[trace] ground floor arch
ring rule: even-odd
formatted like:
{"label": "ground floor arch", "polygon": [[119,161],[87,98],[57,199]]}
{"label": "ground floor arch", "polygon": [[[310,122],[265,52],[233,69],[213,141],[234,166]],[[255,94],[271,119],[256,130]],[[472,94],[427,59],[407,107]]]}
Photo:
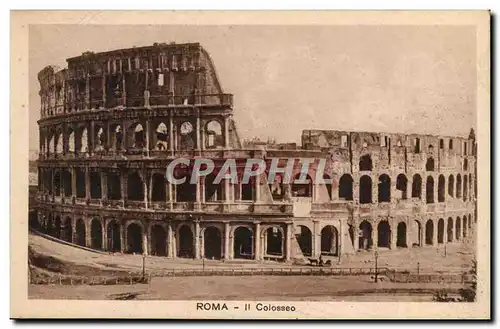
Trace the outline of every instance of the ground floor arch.
{"label": "ground floor arch", "polygon": [[234,234],[234,247],[233,245],[234,258],[239,258],[252,259],[254,252],[254,245],[253,232],[250,228],[241,226],[235,229]]}
{"label": "ground floor arch", "polygon": [[447,221],[447,242],[453,242],[453,218],[449,217]]}
{"label": "ground floor arch", "polygon": [[127,226],[126,232],[127,236],[127,252],[129,253],[133,253],[142,254],[143,252],[143,231],[142,226],[137,223],[132,223]]}
{"label": "ground floor arch", "polygon": [[154,224],[151,228],[150,236],[151,244],[151,255],[156,256],[167,256],[168,252],[167,243],[167,233],[165,229],[162,225]]}
{"label": "ground floor arch", "polygon": [[179,246],[178,251],[178,257],[185,258],[194,258],[195,254],[194,249],[194,235],[191,229],[188,225],[182,225],[179,230],[178,233]]}
{"label": "ground floor arch", "polygon": [[302,225],[298,225],[295,231],[295,236],[299,246],[304,256],[312,256],[312,233],[310,229],[306,226]]}
{"label": "ground floor arch", "polygon": [[456,218],[455,227],[455,238],[458,242],[460,240],[461,236],[461,221],[460,217],[458,217]]}
{"label": "ground floor arch", "polygon": [[94,218],[91,222],[91,247],[94,249],[102,249],[102,238],[103,240],[102,231],[102,227],[101,223],[99,219]]}
{"label": "ground floor arch", "polygon": [[339,236],[338,231],[336,227],[332,225],[326,225],[321,231],[321,253],[327,255],[333,255],[338,256],[339,246]]}
{"label": "ground floor arch", "polygon": [[86,245],[86,229],[84,220],[80,218],[80,219],[77,220],[75,227],[75,242],[77,245],[84,246]]}
{"label": "ground floor arch", "polygon": [[421,247],[423,245],[422,240],[422,234],[423,232],[422,225],[419,220],[414,220],[413,223],[413,230],[412,228],[413,236],[413,246],[419,246]]}
{"label": "ground floor arch", "polygon": [[396,246],[399,247],[407,247],[407,230],[406,223],[404,222],[400,222],[399,224],[398,222],[397,229]]}
{"label": "ground floor arch", "polygon": [[358,244],[359,249],[364,250],[368,250],[372,248],[372,225],[368,222],[369,221],[363,220],[359,226],[359,242],[358,240],[359,246]]}
{"label": "ground floor arch", "polygon": [[112,220],[108,225],[107,228],[107,246],[108,251],[115,252],[120,252],[121,250],[121,225],[116,220]]}
{"label": "ground floor arch", "polygon": [[282,229],[276,226],[272,226],[265,230],[265,254],[272,256],[278,256],[280,257],[284,255],[284,245],[283,241],[284,237]]}
{"label": "ground floor arch", "polygon": [[438,220],[437,243],[440,244],[444,243],[444,219],[441,218]]}
{"label": "ground floor arch", "polygon": [[433,243],[434,228],[434,224],[432,220],[429,219],[426,223],[425,230],[425,244],[428,245],[432,245]]}
{"label": "ground floor arch", "polygon": [[63,232],[62,239],[65,241],[72,243],[73,232],[72,221],[70,217],[66,217],[63,224],[63,229],[62,234]]}
{"label": "ground floor arch", "polygon": [[382,222],[381,220],[377,226],[377,246],[383,248],[390,248],[391,242],[391,229],[389,224],[388,221],[384,220]]}
{"label": "ground floor arch", "polygon": [[220,231],[217,227],[211,226],[205,229],[203,234],[204,244],[204,257],[208,259],[222,259],[222,236]]}

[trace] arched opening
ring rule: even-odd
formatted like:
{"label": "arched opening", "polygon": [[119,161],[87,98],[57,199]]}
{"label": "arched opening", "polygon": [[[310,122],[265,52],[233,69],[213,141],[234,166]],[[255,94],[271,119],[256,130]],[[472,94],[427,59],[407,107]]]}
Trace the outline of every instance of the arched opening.
{"label": "arched opening", "polygon": [[55,152],[55,137],[56,136],[52,135],[49,140],[48,145],[47,154],[51,154],[51,153]]}
{"label": "arched opening", "polygon": [[426,171],[434,171],[435,165],[434,159],[431,157],[427,159],[426,166]]}
{"label": "arched opening", "polygon": [[307,227],[302,225],[298,225],[296,229],[295,234],[296,239],[301,250],[303,255],[306,256],[311,256],[312,254],[312,235],[311,230]]}
{"label": "arched opening", "polygon": [[361,204],[365,204],[372,203],[372,181],[370,176],[365,175],[360,178],[360,185],[359,201]]}
{"label": "arched opening", "polygon": [[72,195],[72,175],[70,171],[65,169],[61,171],[62,185],[63,185],[64,195],[67,197],[71,197]]}
{"label": "arched opening", "polygon": [[310,176],[308,175],[305,176],[305,180],[300,180],[301,173],[300,175],[300,173],[294,177],[294,179],[293,183],[291,187],[292,195],[296,197],[312,197],[312,181]]}
{"label": "arched opening", "polygon": [[423,245],[422,240],[422,225],[419,220],[415,220],[413,223],[414,225],[412,230],[414,235],[413,238],[413,246],[421,246]]}
{"label": "arched opening", "polygon": [[364,220],[366,221],[362,221],[359,227],[360,231],[359,238],[359,246],[358,244],[359,249],[363,250],[367,250],[371,249],[372,245],[372,227],[371,225],[368,221]]}
{"label": "arched opening", "polygon": [[390,226],[388,222],[388,221],[383,220],[385,221],[380,221],[377,227],[377,235],[378,239],[377,240],[378,242],[377,246],[383,248],[390,248],[391,232]]}
{"label": "arched opening", "polygon": [[383,174],[379,176],[378,190],[378,202],[390,202],[391,194],[390,189],[391,191],[391,181],[389,176],[385,174]]}
{"label": "arched opening", "polygon": [[440,244],[444,243],[444,219],[440,218],[438,221],[438,225],[437,240],[438,244]]}
{"label": "arched opening", "polygon": [[120,174],[117,172],[108,172],[107,175],[107,193],[108,199],[113,200],[119,200],[122,198],[121,193],[121,181]]}
{"label": "arched opening", "polygon": [[180,132],[179,137],[179,143],[178,148],[181,150],[193,150],[195,147],[195,141],[193,137],[194,131],[192,123],[188,121],[184,121],[186,122],[181,123],[178,131]]}
{"label": "arched opening", "polygon": [[463,168],[464,171],[467,171],[468,169],[468,159],[464,159]]}
{"label": "arched opening", "polygon": [[59,239],[60,237],[61,239],[61,220],[59,216],[56,216],[53,228],[53,236]]}
{"label": "arched opening", "polygon": [[456,192],[456,198],[460,198],[461,196],[462,182],[461,175],[459,174],[457,175]]}
{"label": "arched opening", "polygon": [[206,126],[205,147],[209,149],[212,148],[223,147],[224,145],[224,137],[222,133],[222,129],[221,125],[218,121],[214,120],[208,122]]}
{"label": "arched opening", "polygon": [[256,177],[251,177],[251,178],[247,184],[241,183],[241,192],[240,192],[238,184],[235,184],[235,195],[240,196],[241,200],[252,201],[254,198],[254,191],[256,184],[258,184]]}
{"label": "arched opening", "polygon": [[156,142],[155,149],[158,150],[167,150],[168,148],[168,130],[166,124],[162,122],[157,126],[156,133]]}
{"label": "arched opening", "polygon": [[204,183],[205,197],[205,201],[207,202],[211,202],[222,201],[224,198],[222,181],[217,184],[214,183],[216,176],[213,172],[205,177]]}
{"label": "arched opening", "polygon": [[455,239],[458,241],[462,240],[461,239],[461,221],[460,217],[457,217],[455,223]]}
{"label": "arched opening", "polygon": [[[274,180],[275,181],[270,182],[269,187],[273,200],[281,200],[285,197],[284,196],[283,176],[279,173],[275,175]],[[235,193],[238,188],[238,185],[235,185]]]}
{"label": "arched opening", "polygon": [[133,253],[142,254],[143,252],[143,240],[142,227],[136,223],[132,223],[127,226],[127,252],[129,253]]}
{"label": "arched opening", "polygon": [[205,229],[204,234],[204,257],[208,259],[222,259],[222,239],[221,234],[218,228],[212,226]]}
{"label": "arched opening", "polygon": [[62,191],[61,190],[61,173],[60,171],[56,171],[53,177],[54,195],[56,196],[60,196]]}
{"label": "arched opening", "polygon": [[396,189],[401,192],[400,197],[400,199],[407,199],[407,187],[408,181],[407,177],[403,174],[399,174],[397,177],[396,185]]}
{"label": "arched opening", "polygon": [[82,129],[81,134],[79,145],[80,149],[79,150],[80,153],[84,153],[88,152],[88,136],[87,129],[85,128]]}
{"label": "arched opening", "polygon": [[105,141],[106,143],[104,131],[102,127],[99,127],[97,131],[96,138],[96,144],[95,149],[98,150],[102,150],[104,149]]}
{"label": "arched opening", "polygon": [[371,171],[372,169],[372,160],[370,155],[364,155],[360,157],[359,166],[359,170],[362,171]]}
{"label": "arched opening", "polygon": [[84,219],[78,219],[76,223],[75,231],[76,239],[75,243],[81,246],[85,246],[86,244],[86,231],[85,224],[83,220]]}
{"label": "arched opening", "polygon": [[174,172],[174,177],[177,179],[181,179],[185,176],[185,181],[181,184],[174,185],[176,192],[176,202],[189,202],[196,201],[196,184],[190,184],[191,176],[186,170],[178,170]]}
{"label": "arched opening", "polygon": [[466,238],[467,236],[467,218],[465,215],[463,218],[463,223],[462,228],[463,232],[461,233],[463,233],[463,237]]}
{"label": "arched opening", "polygon": [[341,176],[339,183],[339,197],[340,199],[349,200],[347,201],[353,200],[353,181],[352,177],[348,174],[345,174]]}
{"label": "arched opening", "polygon": [[151,228],[151,254],[154,256],[167,256],[167,234],[163,226],[155,224]]}
{"label": "arched opening", "polygon": [[445,177],[442,175],[440,175],[438,179],[438,202],[444,202],[445,200]]}
{"label": "arched opening", "polygon": [[472,229],[472,218],[470,214],[469,213],[468,220],[468,228],[471,229]]}
{"label": "arched opening", "polygon": [[454,197],[454,176],[452,175],[450,175],[448,181],[448,194],[450,197]]}
{"label": "arched opening", "polygon": [[450,216],[447,221],[447,242],[453,242],[453,220]]}
{"label": "arched opening", "polygon": [[335,226],[330,225],[326,225],[321,231],[321,254],[334,256],[338,255],[338,251],[339,241],[338,231]]}
{"label": "arched opening", "polygon": [[266,238],[266,253],[267,255],[278,256],[283,256],[283,235],[281,230],[277,227],[270,227],[266,230],[265,234]]}
{"label": "arched opening", "polygon": [[101,199],[102,195],[101,194],[101,180],[100,173],[95,171],[91,171],[90,174],[90,194],[91,199]]}
{"label": "arched opening", "polygon": [[73,231],[71,220],[71,218],[67,217],[66,217],[63,224],[63,232],[62,240],[66,241],[72,243]]}
{"label": "arched opening", "polygon": [[158,202],[160,201],[165,202],[166,200],[166,182],[164,174],[156,173],[152,175],[152,186],[151,197],[153,202]]}
{"label": "arched opening", "polygon": [[326,184],[324,184],[328,194],[328,200],[332,200],[332,181],[330,176],[326,174],[323,175],[323,179],[325,183]]}
{"label": "arched opening", "polygon": [[141,149],[146,146],[145,145],[145,135],[143,127],[140,123],[139,123],[132,127],[133,129],[133,134],[132,147]]}
{"label": "arched opening", "polygon": [[234,255],[235,260],[239,258],[252,259],[253,257],[253,231],[246,227],[238,227],[234,232],[234,249],[233,247]]}
{"label": "arched opening", "polygon": [[123,146],[123,130],[121,126],[119,125],[115,125],[117,126],[113,126],[113,133],[111,136],[111,143],[112,149],[114,149],[116,151],[122,150]]}
{"label": "arched opening", "polygon": [[59,133],[57,137],[56,144],[56,148],[55,153],[59,154],[63,153],[63,134],[61,133]]}
{"label": "arched opening", "polygon": [[144,191],[143,182],[138,172],[133,172],[128,175],[127,188],[128,194],[128,199],[134,201],[143,201],[144,199]]}
{"label": "arched opening", "polygon": [[426,203],[434,203],[434,180],[432,176],[428,176],[427,178],[426,185]]}
{"label": "arched opening", "polygon": [[102,227],[101,222],[97,219],[92,219],[91,224],[91,247],[94,249],[98,249],[98,250],[102,249]]}
{"label": "arched opening", "polygon": [[192,231],[190,227],[186,225],[183,225],[179,230],[179,244],[178,257],[187,258],[194,258],[195,253],[194,252],[194,238],[195,238]]}
{"label": "arched opening", "polygon": [[412,198],[417,198],[421,199],[422,181],[421,176],[417,174],[416,173],[413,177],[412,186]]}
{"label": "arched opening", "polygon": [[68,151],[72,153],[76,152],[75,151],[75,133],[74,131],[70,131],[68,138]]}
{"label": "arched opening", "polygon": [[76,197],[79,198],[85,198],[86,196],[86,189],[85,172],[80,168],[76,168],[75,173],[76,171]]}
{"label": "arched opening", "polygon": [[463,201],[467,201],[468,183],[468,176],[466,175],[462,176],[464,177],[463,180],[464,178],[463,184],[464,182],[463,187]]}
{"label": "arched opening", "polygon": [[433,243],[434,226],[433,221],[429,219],[426,223],[425,234],[425,241],[426,245],[432,245]]}
{"label": "arched opening", "polygon": [[403,222],[399,222],[397,228],[397,233],[396,246],[399,247],[407,247],[407,236],[406,238],[407,232],[407,228],[405,223]]}
{"label": "arched opening", "polygon": [[108,251],[115,252],[120,252],[121,250],[121,244],[120,225],[116,220],[112,220],[108,225],[107,230],[107,235]]}

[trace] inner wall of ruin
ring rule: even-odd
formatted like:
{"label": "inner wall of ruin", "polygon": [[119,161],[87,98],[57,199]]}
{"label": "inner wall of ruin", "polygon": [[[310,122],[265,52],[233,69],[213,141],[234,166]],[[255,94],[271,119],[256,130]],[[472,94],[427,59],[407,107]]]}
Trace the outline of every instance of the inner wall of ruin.
{"label": "inner wall of ruin", "polygon": [[[233,96],[223,91],[210,56],[199,43],[187,44],[157,44],[101,53],[85,52],[80,56],[67,59],[68,68],[60,70],[50,65],[39,72],[41,106],[39,158],[38,162],[37,227],[43,232],[79,245],[112,252],[139,253],[169,257],[224,259],[268,259],[286,261],[305,257],[338,256],[374,249],[391,251],[399,248],[418,249],[450,243],[462,243],[475,239],[476,215],[476,143],[473,130],[468,137],[389,133],[312,130],[303,130],[300,147],[292,143],[269,145],[242,145],[233,116]],[[246,184],[225,179],[219,184],[211,184],[226,159],[236,159],[239,178],[248,158],[263,159],[269,166],[274,158],[284,167],[288,159],[313,158],[317,160],[309,168],[309,183],[284,182],[280,175],[270,182],[266,173],[252,179]],[[214,160],[216,171],[209,176],[198,178],[196,184],[169,185],[165,170],[170,162],[181,157],[190,159],[201,158]],[[323,177],[332,180],[324,184],[313,184],[320,158],[327,161]],[[192,167],[178,166],[174,175],[190,178]],[[300,176],[300,163],[296,160],[292,177]]]}

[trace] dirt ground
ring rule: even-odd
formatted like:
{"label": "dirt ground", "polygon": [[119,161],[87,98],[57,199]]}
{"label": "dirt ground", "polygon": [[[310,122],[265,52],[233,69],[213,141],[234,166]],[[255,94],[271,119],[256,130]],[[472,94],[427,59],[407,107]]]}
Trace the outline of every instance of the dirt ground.
{"label": "dirt ground", "polygon": [[99,286],[89,286],[29,285],[29,298],[38,299],[71,299],[124,300],[128,299],[149,300],[276,300],[317,301],[338,300],[383,301],[431,301],[433,292],[438,289],[446,289],[453,293],[463,286],[456,284],[410,284],[386,282],[374,283],[370,277],[357,277],[291,276],[287,277],[273,276],[258,276],[254,277],[192,277],[154,278],[150,284]]}

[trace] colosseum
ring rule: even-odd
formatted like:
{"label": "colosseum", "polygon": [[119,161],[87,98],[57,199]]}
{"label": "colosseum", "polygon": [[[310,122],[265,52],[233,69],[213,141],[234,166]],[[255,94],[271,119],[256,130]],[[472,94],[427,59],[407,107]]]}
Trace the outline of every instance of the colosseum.
{"label": "colosseum", "polygon": [[[301,257],[340,256],[373,250],[388,251],[403,248],[417,252],[419,248],[474,241],[476,221],[476,144],[474,130],[464,137],[414,134],[321,130],[302,130],[301,144],[248,145],[242,142],[233,115],[233,95],[224,92],[209,54],[199,43],[177,44],[156,43],[151,46],[122,49],[99,53],[89,52],[67,59],[67,68],[46,67],[38,73],[41,103],[39,126],[38,192],[36,197],[38,228],[45,233],[78,245],[118,253],[137,253],[174,258],[241,259],[291,261]],[[286,159],[316,158],[310,167],[307,182],[285,182],[279,174],[271,182],[264,173],[246,183],[233,184],[229,179],[213,185],[215,173],[227,159],[235,159],[239,174],[249,158],[263,159],[267,164],[283,164]],[[166,168],[173,160],[181,157],[191,159],[206,158],[214,161],[216,170],[213,174],[197,179],[196,184],[171,185],[166,178]],[[321,158],[326,161],[323,176],[330,179],[324,184],[313,183]],[[177,166],[175,176],[191,177],[193,166]],[[294,164],[294,179],[300,174],[297,160]]]}

